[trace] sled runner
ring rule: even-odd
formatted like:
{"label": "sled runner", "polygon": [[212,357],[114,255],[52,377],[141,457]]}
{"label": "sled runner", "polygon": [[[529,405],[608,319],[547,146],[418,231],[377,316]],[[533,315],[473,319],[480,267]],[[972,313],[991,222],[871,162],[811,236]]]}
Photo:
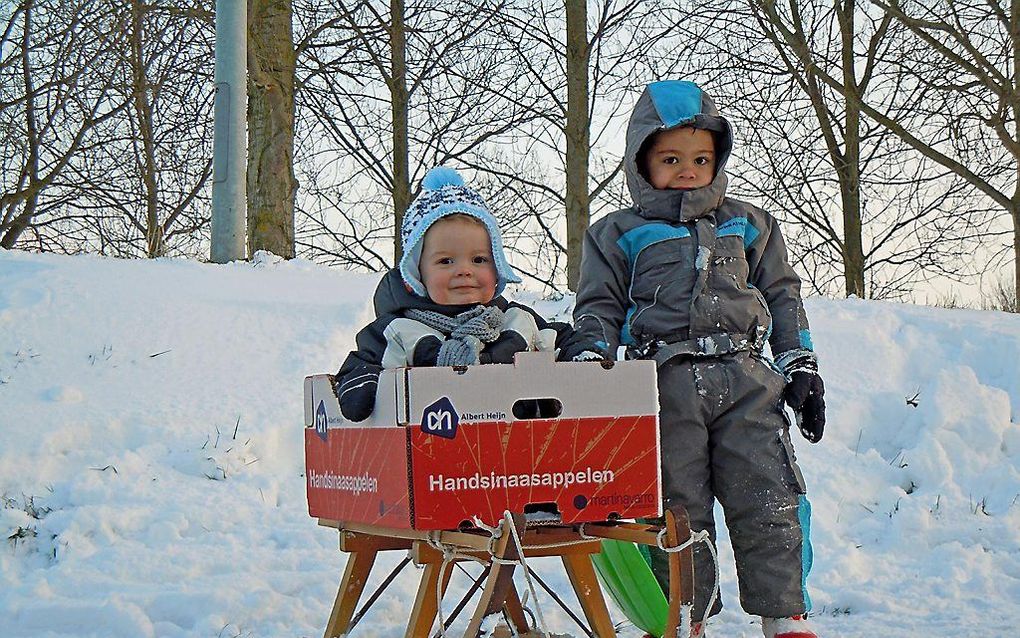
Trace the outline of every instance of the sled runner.
{"label": "sled runner", "polygon": [[638,628],[655,636],[664,636],[669,604],[648,563],[635,543],[616,540],[605,540],[602,544],[601,552],[591,556],[600,580],[608,591],[614,601],[628,619]]}

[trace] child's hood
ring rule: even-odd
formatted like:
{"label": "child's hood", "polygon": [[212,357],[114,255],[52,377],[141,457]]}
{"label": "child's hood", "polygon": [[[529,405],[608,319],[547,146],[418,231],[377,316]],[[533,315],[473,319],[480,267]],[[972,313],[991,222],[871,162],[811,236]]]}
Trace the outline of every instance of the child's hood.
{"label": "child's hood", "polygon": [[[635,105],[627,128],[624,164],[627,183],[634,205],[643,216],[671,220],[694,220],[719,206],[725,194],[728,180],[724,169],[732,148],[733,137],[730,123],[720,115],[713,100],[694,83],[687,81],[668,80],[647,85]],[[716,144],[716,171],[712,184],[690,191],[656,189],[642,176],[637,163],[639,151],[647,138],[660,131],[689,126],[712,131]]]}

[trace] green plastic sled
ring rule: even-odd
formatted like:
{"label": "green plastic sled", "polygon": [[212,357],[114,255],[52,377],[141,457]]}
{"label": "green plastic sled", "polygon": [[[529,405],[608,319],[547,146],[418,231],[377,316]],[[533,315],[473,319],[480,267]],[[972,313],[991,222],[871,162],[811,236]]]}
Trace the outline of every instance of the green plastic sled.
{"label": "green plastic sled", "polygon": [[668,612],[668,603],[645,557],[635,543],[613,540],[602,540],[602,552],[591,556],[599,578],[617,605],[631,622],[640,629],[659,638],[663,635]]}

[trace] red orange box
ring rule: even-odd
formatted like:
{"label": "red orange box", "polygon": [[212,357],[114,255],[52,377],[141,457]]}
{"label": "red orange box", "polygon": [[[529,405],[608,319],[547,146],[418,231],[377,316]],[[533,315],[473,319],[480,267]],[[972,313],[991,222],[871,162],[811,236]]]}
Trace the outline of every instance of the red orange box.
{"label": "red orange box", "polygon": [[[495,526],[507,510],[566,524],[661,515],[661,488],[655,367],[652,361],[618,362],[607,368],[595,363],[554,362],[550,353],[519,353],[514,365],[384,369],[379,380],[375,413],[365,421],[353,423],[343,419],[327,374],[305,378],[305,435],[307,496],[310,516],[322,519],[418,530],[455,529],[480,522]],[[543,412],[534,413],[540,402]]]}

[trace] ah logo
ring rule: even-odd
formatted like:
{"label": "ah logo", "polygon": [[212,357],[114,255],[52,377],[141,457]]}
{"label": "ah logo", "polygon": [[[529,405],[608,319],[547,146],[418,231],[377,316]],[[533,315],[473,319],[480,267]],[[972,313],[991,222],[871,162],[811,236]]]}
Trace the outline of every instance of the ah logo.
{"label": "ah logo", "polygon": [[424,409],[421,422],[421,430],[426,434],[438,436],[452,440],[455,436],[459,422],[459,417],[451,401],[446,397],[442,397]]}
{"label": "ah logo", "polygon": [[315,429],[317,434],[324,442],[327,441],[328,425],[328,419],[324,403],[321,399],[315,413]]}

